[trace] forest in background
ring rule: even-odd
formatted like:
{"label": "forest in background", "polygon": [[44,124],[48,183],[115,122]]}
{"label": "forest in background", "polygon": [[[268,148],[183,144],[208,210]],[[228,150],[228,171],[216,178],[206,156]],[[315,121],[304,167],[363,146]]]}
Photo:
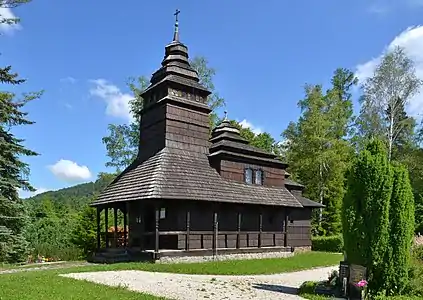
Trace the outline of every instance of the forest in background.
{"label": "forest in background", "polygon": [[[280,142],[266,132],[257,134],[233,121],[240,129],[242,136],[255,146],[272,152],[288,163],[292,179],[306,185],[305,196],[327,206],[322,211],[316,210],[313,220],[313,236],[331,236],[340,235],[342,229],[341,212],[346,190],[346,181],[348,170],[368,141],[374,139],[382,140],[388,150],[388,159],[402,164],[407,168],[412,185],[415,205],[415,232],[423,232],[423,149],[422,145],[423,131],[422,123],[406,112],[407,105],[418,92],[422,84],[415,74],[414,63],[401,48],[395,48],[385,54],[372,76],[360,84],[351,70],[340,68],[333,71],[330,87],[324,87],[319,84],[307,84],[304,89],[304,97],[297,102],[301,113],[299,118],[281,130]],[[138,147],[139,123],[135,121],[129,124],[108,124],[108,135],[101,139],[106,148],[108,159],[106,166],[113,169],[113,173],[99,173],[96,181],[42,194],[23,200],[18,197],[18,189],[33,190],[28,180],[30,168],[21,161],[22,156],[33,156],[38,154],[24,147],[22,141],[11,133],[13,126],[33,124],[21,110],[28,101],[36,100],[42,96],[42,91],[18,96],[10,92],[1,91],[0,99],[0,261],[15,261],[26,260],[27,253],[60,259],[79,259],[95,247],[95,211],[88,205],[113,179],[116,175],[127,167],[137,155]],[[215,71],[204,56],[192,58],[191,64],[198,73],[202,84],[212,92],[208,102],[213,111],[210,117],[211,128],[220,122],[217,111],[225,106],[225,99],[220,96],[213,83]],[[130,104],[132,113],[136,116],[143,107],[141,93],[148,85],[147,77],[131,78],[128,84],[134,96]],[[5,85],[19,85],[25,82],[8,66],[0,69],[0,82]],[[354,115],[352,89],[360,90],[359,113]],[[10,0],[7,5],[19,5],[28,1]],[[17,20],[1,20],[5,22],[16,22]]]}

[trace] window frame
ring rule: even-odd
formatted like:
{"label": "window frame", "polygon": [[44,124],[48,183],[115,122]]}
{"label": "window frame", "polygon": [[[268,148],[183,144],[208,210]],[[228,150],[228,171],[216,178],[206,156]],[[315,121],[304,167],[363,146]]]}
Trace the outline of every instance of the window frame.
{"label": "window frame", "polygon": [[[245,168],[244,171],[244,182],[247,184],[254,184],[254,171],[253,169],[248,167],[249,168]],[[250,171],[251,173],[251,182],[247,182],[247,172]]]}
{"label": "window frame", "polygon": [[[244,168],[244,183],[254,185],[264,186],[264,172],[262,168],[257,168],[248,167]],[[261,179],[259,183],[258,184],[256,180],[257,176],[257,172],[260,172],[261,174]],[[247,172],[250,171],[251,173],[251,182],[247,182]]]}

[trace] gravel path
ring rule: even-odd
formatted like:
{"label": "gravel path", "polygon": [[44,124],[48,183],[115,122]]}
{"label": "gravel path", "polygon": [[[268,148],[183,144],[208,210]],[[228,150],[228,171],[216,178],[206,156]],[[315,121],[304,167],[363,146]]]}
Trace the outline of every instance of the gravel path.
{"label": "gravel path", "polygon": [[304,281],[317,281],[327,279],[330,272],[337,268],[334,266],[297,272],[269,275],[239,276],[207,275],[191,275],[136,271],[115,271],[66,274],[62,276],[113,286],[118,286],[125,287],[130,290],[168,298],[178,300],[214,299],[218,300],[253,299],[261,300],[278,299],[304,299],[296,295],[297,289]]}

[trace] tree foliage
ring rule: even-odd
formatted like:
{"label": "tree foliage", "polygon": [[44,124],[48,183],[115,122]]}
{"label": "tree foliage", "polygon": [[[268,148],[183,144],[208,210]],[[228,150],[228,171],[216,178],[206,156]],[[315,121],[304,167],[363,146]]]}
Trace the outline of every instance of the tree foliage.
{"label": "tree foliage", "polygon": [[396,163],[393,169],[393,187],[390,205],[390,235],[389,233],[390,243],[389,252],[390,256],[388,260],[391,264],[390,268],[386,267],[390,272],[389,281],[390,279],[390,293],[395,294],[399,294],[403,293],[409,283],[410,254],[414,235],[415,220],[414,216],[415,210],[413,193],[406,166]]}
{"label": "tree foliage", "polygon": [[286,157],[290,167],[290,172],[307,187],[306,193],[308,197],[326,205],[325,209],[315,216],[313,233],[324,235],[340,233],[341,227],[340,213],[342,200],[344,193],[344,173],[348,165],[351,154],[351,148],[349,142],[345,139],[350,135],[351,125],[353,120],[352,103],[350,89],[358,82],[351,70],[337,69],[334,73],[332,80],[332,86],[325,94],[320,85],[308,85],[305,89],[305,98],[298,102],[302,113],[297,123],[291,122],[283,133],[286,143]]}
{"label": "tree foliage", "polygon": [[[21,160],[26,156],[35,156],[37,153],[26,148],[23,144],[23,140],[17,137],[12,133],[12,129],[21,125],[30,125],[34,123],[27,119],[27,113],[22,111],[23,107],[29,102],[40,97],[42,93],[31,93],[23,95],[21,99],[17,98],[15,94],[2,90],[0,93],[0,261],[13,262],[24,260],[28,249],[28,244],[25,238],[25,230],[27,226],[27,216],[24,205],[18,195],[19,189],[34,191],[28,180],[29,170],[29,165]],[[11,66],[0,68],[0,83],[6,85],[19,85],[26,81],[19,78],[18,74],[11,71]],[[0,1],[0,8],[9,8],[18,6],[29,1],[15,0]],[[18,19],[11,19],[4,16],[0,15],[0,24],[14,24],[18,22]]]}
{"label": "tree foliage", "polygon": [[76,226],[73,228],[72,233],[71,242],[75,245],[80,249],[81,249],[84,256],[87,257],[95,251],[97,246],[97,233],[96,220],[97,218],[96,209],[88,206],[77,216]]}
{"label": "tree foliage", "polygon": [[405,108],[411,98],[419,92],[422,81],[417,77],[413,61],[407,56],[403,48],[397,47],[384,55],[380,63],[375,70],[374,75],[367,79],[363,86],[363,95],[361,99],[361,111],[358,126],[360,136],[367,138],[377,138],[382,139],[387,142],[389,160],[391,159],[395,146],[403,145],[410,136],[410,129],[413,121],[406,115]]}
{"label": "tree foliage", "polygon": [[344,242],[347,259],[350,263],[363,265],[367,267],[369,274],[370,288],[376,291],[384,287],[386,250],[389,245],[389,218],[390,200],[392,192],[392,169],[389,163],[385,147],[381,141],[375,140],[366,145],[366,149],[362,151],[349,171],[347,192],[343,204],[343,212],[342,217]]}

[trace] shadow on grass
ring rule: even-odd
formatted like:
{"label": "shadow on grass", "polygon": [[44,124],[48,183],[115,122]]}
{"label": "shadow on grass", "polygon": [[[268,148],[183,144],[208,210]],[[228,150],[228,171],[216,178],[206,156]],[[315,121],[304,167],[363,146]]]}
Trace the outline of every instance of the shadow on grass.
{"label": "shadow on grass", "polygon": [[276,292],[293,295],[297,295],[298,293],[298,288],[295,288],[281,285],[265,284],[253,284],[252,287],[256,289],[265,290],[269,291]]}

